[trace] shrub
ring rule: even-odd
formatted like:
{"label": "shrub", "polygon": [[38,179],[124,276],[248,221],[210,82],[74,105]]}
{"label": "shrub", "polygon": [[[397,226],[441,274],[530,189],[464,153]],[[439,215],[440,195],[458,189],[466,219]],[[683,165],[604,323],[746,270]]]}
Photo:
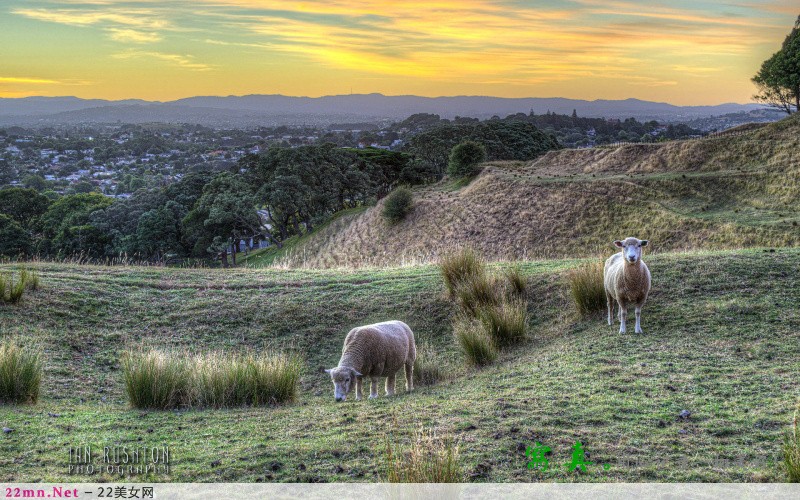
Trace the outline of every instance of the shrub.
{"label": "shrub", "polygon": [[484,366],[493,363],[498,356],[498,352],[494,341],[487,333],[481,322],[463,317],[456,320],[453,325],[454,334],[468,361],[475,366]]}
{"label": "shrub", "polygon": [[510,287],[511,293],[517,297],[524,297],[527,291],[527,281],[519,266],[516,265],[506,269],[505,274],[506,279]]}
{"label": "shrub", "polygon": [[406,217],[413,207],[413,195],[410,189],[403,187],[399,187],[390,193],[385,199],[382,214],[385,220],[391,224],[395,224],[401,221]]}
{"label": "shrub", "polygon": [[168,409],[190,405],[190,393],[191,373],[189,361],[183,355],[176,353],[168,353],[152,350],[147,352],[129,352],[124,355],[122,361],[122,367],[125,390],[132,406],[136,408],[149,409]]}
{"label": "shrub", "polygon": [[415,385],[423,386],[430,385],[434,385],[444,378],[445,370],[435,353],[428,344],[418,343],[416,357],[414,364],[413,377]]}
{"label": "shrub", "polygon": [[570,285],[570,292],[577,310],[584,317],[601,310],[606,306],[606,297],[603,279],[603,272],[604,264],[600,262],[583,265],[571,271],[568,276]]}
{"label": "shrub", "polygon": [[787,471],[789,482],[796,483],[800,482],[800,432],[798,420],[798,414],[800,411],[800,402],[798,402],[794,415],[791,429],[786,434],[784,444],[784,464]]}
{"label": "shrub", "polygon": [[478,172],[476,167],[486,159],[486,149],[482,144],[472,141],[465,141],[453,147],[450,153],[448,161],[447,172],[451,177],[459,178],[475,176]]}
{"label": "shrub", "polygon": [[477,309],[477,317],[485,330],[497,346],[507,346],[519,343],[525,339],[528,319],[526,302],[517,300],[504,301],[496,305],[488,305]]}
{"label": "shrub", "polygon": [[3,341],[0,345],[0,403],[32,404],[37,402],[39,394],[42,375],[42,363],[39,353],[29,349],[25,349],[10,341]]}
{"label": "shrub", "polygon": [[463,482],[464,478],[463,470],[460,462],[459,449],[454,439],[448,436],[438,437],[431,431],[418,430],[410,447],[405,450],[395,451],[388,437],[386,443],[387,481],[391,483],[454,483]]}
{"label": "shrub", "polygon": [[287,402],[295,399],[301,368],[301,361],[293,356],[278,355],[246,356],[226,356],[217,352],[188,359],[177,353],[165,353],[157,351],[150,351],[146,353],[128,353],[123,360],[123,370],[127,395],[132,406],[139,408],[168,409],[183,406],[222,408],[227,407],[264,405]]}
{"label": "shrub", "polygon": [[486,264],[482,257],[472,248],[464,248],[457,252],[448,254],[443,257],[441,261],[440,266],[445,285],[450,296],[455,297],[461,284],[478,276],[484,276],[486,272]]}

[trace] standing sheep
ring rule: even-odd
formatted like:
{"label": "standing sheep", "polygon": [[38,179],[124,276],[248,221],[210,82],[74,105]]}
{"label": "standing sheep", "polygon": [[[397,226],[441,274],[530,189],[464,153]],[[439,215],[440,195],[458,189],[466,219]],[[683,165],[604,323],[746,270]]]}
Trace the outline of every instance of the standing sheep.
{"label": "standing sheep", "polygon": [[606,260],[604,268],[604,284],[607,301],[608,313],[608,324],[612,326],[613,301],[617,302],[619,309],[620,333],[626,333],[627,307],[631,304],[635,305],[635,333],[643,333],[640,322],[641,314],[641,309],[647,298],[651,284],[651,276],[648,267],[641,259],[642,247],[647,246],[648,240],[640,240],[631,236],[622,241],[614,241],[614,245],[623,250]]}
{"label": "standing sheep", "polygon": [[354,328],[346,336],[341,358],[337,367],[325,370],[330,375],[334,385],[336,401],[345,401],[354,384],[356,391],[356,400],[362,399],[362,377],[371,378],[370,398],[378,398],[378,377],[386,377],[386,395],[390,396],[395,394],[395,377],[398,370],[405,366],[406,386],[407,391],[413,390],[413,367],[416,356],[416,349],[414,335],[408,325],[400,321],[388,321]]}

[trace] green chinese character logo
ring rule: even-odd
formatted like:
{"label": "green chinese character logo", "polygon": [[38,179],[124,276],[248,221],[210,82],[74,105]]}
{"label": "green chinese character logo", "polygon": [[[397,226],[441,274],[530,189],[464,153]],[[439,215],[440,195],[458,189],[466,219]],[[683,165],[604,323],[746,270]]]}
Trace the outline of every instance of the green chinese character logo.
{"label": "green chinese character logo", "polygon": [[543,472],[547,471],[549,467],[549,461],[545,454],[551,451],[551,448],[540,443],[536,442],[534,447],[527,446],[525,455],[530,458],[530,460],[527,465],[529,469],[539,469]]}
{"label": "green chinese character logo", "polygon": [[568,467],[568,471],[573,471],[580,467],[583,472],[587,472],[586,465],[592,465],[593,463],[585,460],[585,453],[583,449],[581,441],[577,441],[573,446],[572,459],[571,463],[564,464]]}

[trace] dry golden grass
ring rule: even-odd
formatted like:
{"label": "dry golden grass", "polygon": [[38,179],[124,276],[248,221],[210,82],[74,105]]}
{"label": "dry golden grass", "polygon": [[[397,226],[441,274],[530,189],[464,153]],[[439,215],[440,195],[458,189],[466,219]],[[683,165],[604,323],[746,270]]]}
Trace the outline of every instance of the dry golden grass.
{"label": "dry golden grass", "polygon": [[385,455],[387,464],[387,470],[386,481],[392,483],[458,483],[464,481],[464,473],[460,462],[458,445],[452,437],[435,435],[433,431],[418,430],[410,446],[404,450],[393,447],[391,442],[387,438]]}
{"label": "dry golden grass", "polygon": [[462,188],[445,182],[415,190],[415,208],[403,222],[389,228],[382,222],[379,207],[340,219],[310,238],[279,263],[289,267],[360,267],[437,262],[457,248],[470,246],[490,261],[594,256],[613,252],[612,241],[629,235],[650,239],[656,251],[737,248],[755,246],[795,246],[800,244],[800,146],[800,118],[794,117],[735,135],[698,140],[552,152],[527,165],[521,162],[489,163],[478,177]]}

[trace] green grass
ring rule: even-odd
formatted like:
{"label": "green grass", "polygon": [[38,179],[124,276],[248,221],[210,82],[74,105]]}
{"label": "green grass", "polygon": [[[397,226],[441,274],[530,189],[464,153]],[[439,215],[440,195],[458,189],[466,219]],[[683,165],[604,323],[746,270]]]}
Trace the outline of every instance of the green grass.
{"label": "green grass", "polygon": [[[784,436],[791,423],[798,395],[797,381],[800,371],[799,248],[658,254],[645,256],[653,276],[653,289],[641,316],[645,335],[620,335],[600,318],[583,319],[574,312],[565,272],[583,263],[577,260],[519,262],[529,287],[529,334],[524,342],[501,353],[494,364],[478,370],[465,366],[450,325],[456,311],[446,294],[439,269],[433,266],[364,270],[187,269],[85,266],[43,263],[35,265],[42,287],[14,307],[0,305],[0,336],[42,346],[43,377],[37,405],[0,406],[0,425],[14,431],[0,436],[0,477],[5,482],[119,480],[112,475],[70,476],[67,470],[68,446],[170,446],[173,459],[169,476],[136,476],[135,481],[384,481],[386,438],[403,450],[421,426],[459,442],[459,460],[467,480],[513,482],[550,481],[788,481],[783,462]],[[151,411],[130,408],[122,381],[121,354],[136,348],[234,354],[269,351],[296,353],[305,361],[295,402],[283,406]],[[418,343],[428,345],[448,370],[446,379],[391,398],[335,404],[329,379],[321,370],[337,364],[345,334],[354,326],[388,319],[401,319],[413,327]],[[539,441],[553,450],[549,472],[528,470],[524,449]],[[568,473],[564,466],[577,439],[598,465],[585,474]],[[506,266],[490,265],[498,273]]]}

